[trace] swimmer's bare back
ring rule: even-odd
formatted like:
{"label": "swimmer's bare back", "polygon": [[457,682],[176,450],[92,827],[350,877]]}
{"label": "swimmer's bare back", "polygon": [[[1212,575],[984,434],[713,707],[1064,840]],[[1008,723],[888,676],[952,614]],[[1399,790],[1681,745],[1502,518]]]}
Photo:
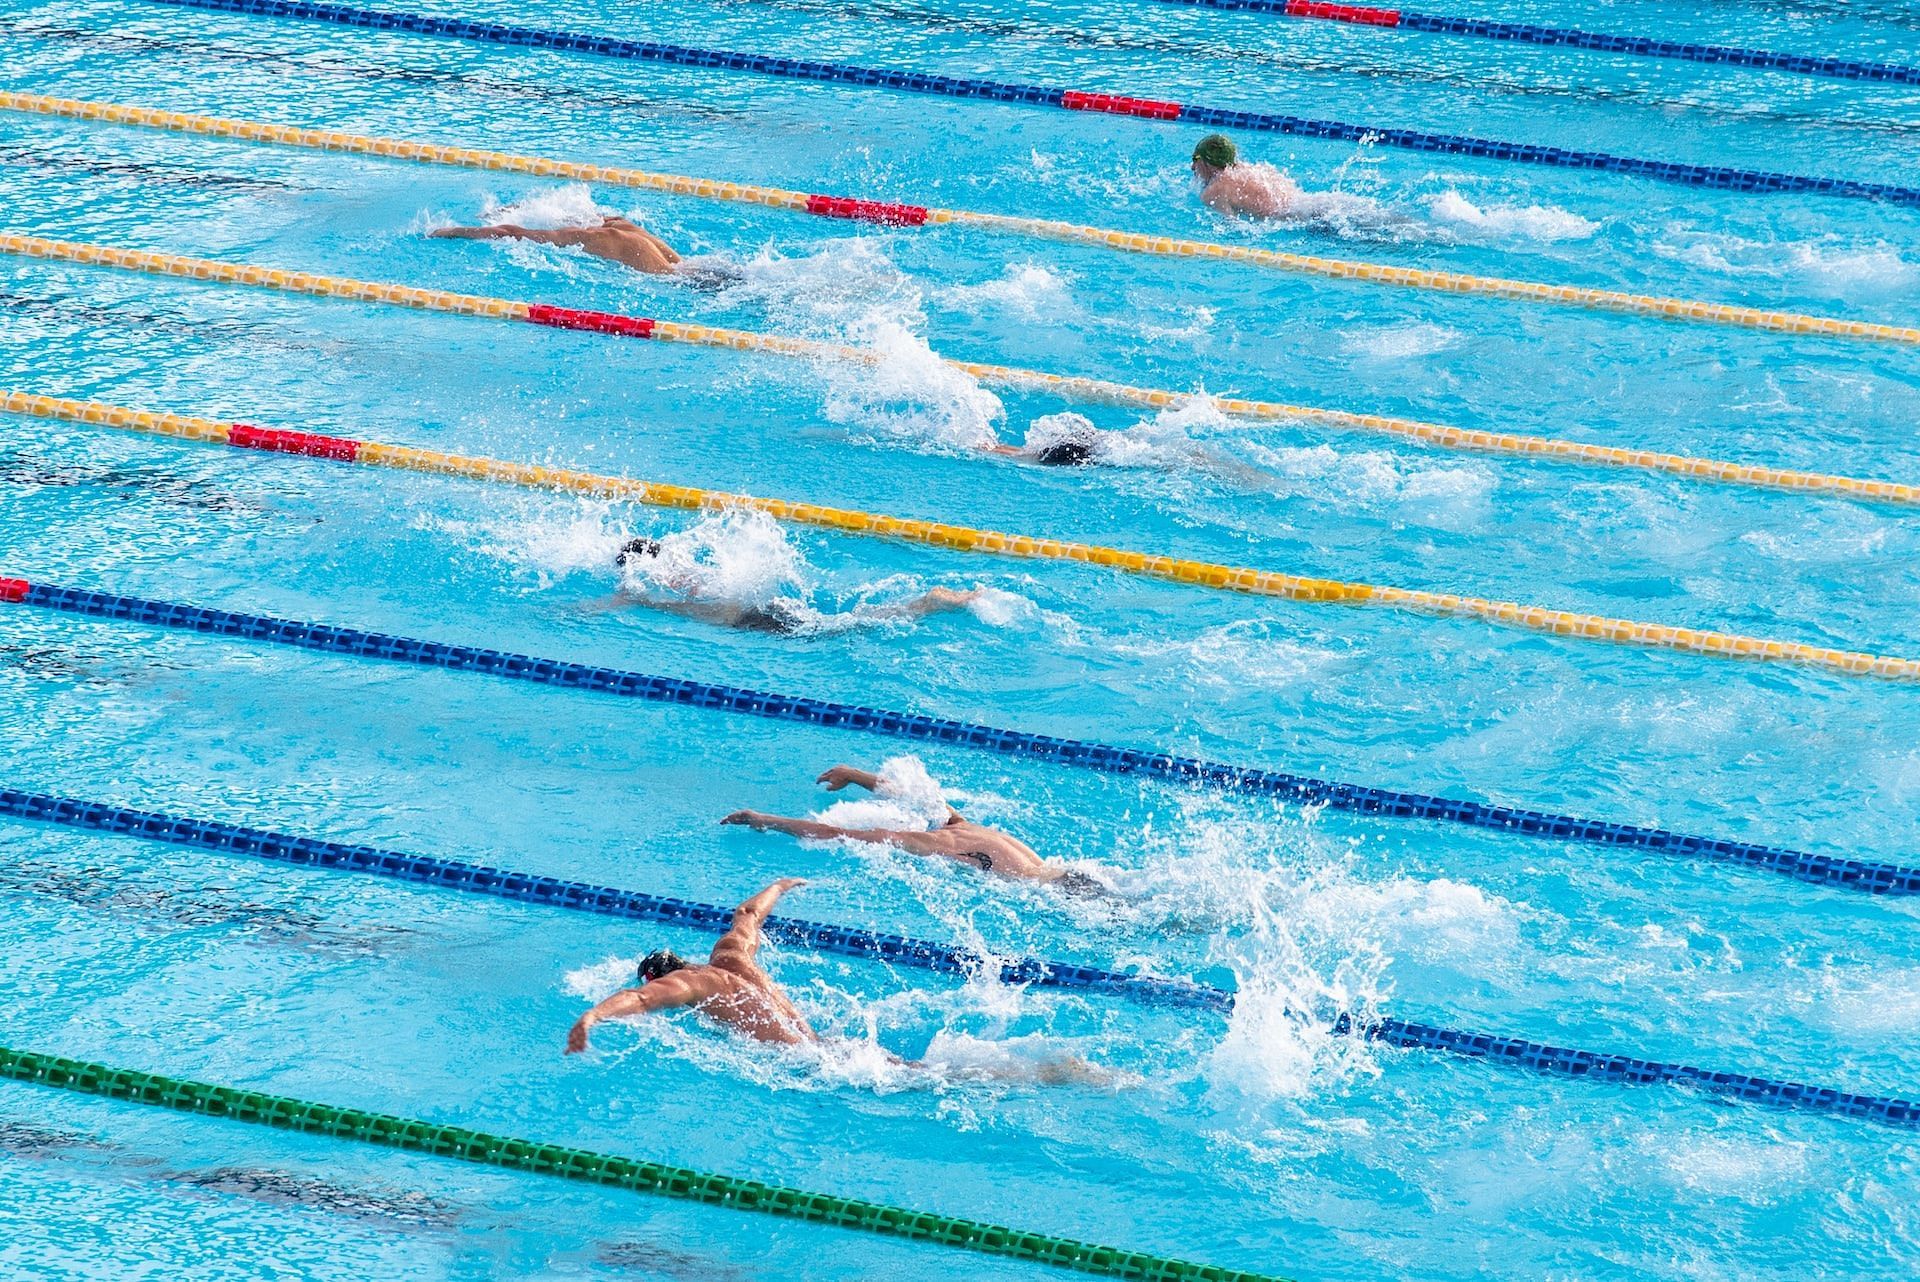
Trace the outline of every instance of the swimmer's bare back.
{"label": "swimmer's bare back", "polygon": [[1289,178],[1264,166],[1237,164],[1221,172],[1207,184],[1201,196],[1203,202],[1222,213],[1260,219],[1285,219],[1297,216],[1296,204],[1302,192]]}
{"label": "swimmer's bare back", "polygon": [[737,907],[728,932],[714,946],[705,965],[687,965],[632,988],[624,989],[592,1007],[571,1029],[567,1045],[568,1054],[586,1050],[591,1029],[602,1020],[689,1007],[727,1027],[762,1042],[784,1045],[802,1044],[819,1040],[806,1019],[757,962],[763,922],[783,893],[805,883],[797,878],[780,879]]}
{"label": "swimmer's bare back", "polygon": [[448,227],[430,233],[435,238],[490,240],[499,239],[518,239],[538,243],[581,248],[590,254],[648,274],[671,274],[680,262],[680,256],[660,238],[629,220],[619,217],[606,217],[598,227],[547,229],[531,229],[512,224],[501,224],[479,227]]}

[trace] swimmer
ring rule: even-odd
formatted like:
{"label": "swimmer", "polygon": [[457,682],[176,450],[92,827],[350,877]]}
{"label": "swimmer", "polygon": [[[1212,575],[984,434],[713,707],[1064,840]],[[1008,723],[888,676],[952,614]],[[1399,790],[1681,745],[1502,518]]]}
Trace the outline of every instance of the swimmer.
{"label": "swimmer", "polygon": [[1311,216],[1311,211],[1301,208],[1303,191],[1288,176],[1268,166],[1257,166],[1241,162],[1236,145],[1222,134],[1212,134],[1202,139],[1192,154],[1191,165],[1203,202],[1222,213],[1261,219],[1281,219]]}
{"label": "swimmer", "polygon": [[638,966],[638,985],[621,991],[595,1005],[574,1024],[568,1036],[567,1054],[587,1050],[591,1029],[603,1020],[691,1006],[725,1027],[759,1041],[787,1046],[820,1040],[798,1009],[756,962],[763,922],[782,895],[805,882],[793,877],[775,882],[735,908],[729,930],[713,947],[706,965],[689,963],[666,949],[650,953]]}
{"label": "swimmer", "polygon": [[[806,883],[801,879],[784,877],[737,906],[726,934],[713,946],[706,964],[689,963],[666,949],[651,952],[639,963],[637,984],[616,993],[593,1006],[570,1028],[565,1053],[578,1054],[588,1049],[591,1030],[603,1021],[689,1007],[728,1029],[762,1043],[787,1046],[822,1043],[799,1009],[757,962],[763,924],[776,903],[787,892]],[[1075,1056],[1039,1064],[975,1067],[963,1070],[964,1075],[1001,1080],[1020,1078],[1050,1084],[1073,1082],[1113,1085],[1118,1077]],[[925,1064],[889,1055],[889,1059],[902,1067],[923,1068]]]}
{"label": "swimmer", "polygon": [[1223,135],[1215,134],[1203,138],[1195,148],[1190,164],[1204,203],[1221,213],[1255,219],[1318,224],[1341,235],[1382,235],[1403,236],[1419,232],[1419,224],[1367,197],[1349,193],[1305,191],[1286,173],[1268,164],[1241,161],[1236,145]]}
{"label": "swimmer", "polygon": [[[721,824],[744,826],[760,831],[773,831],[808,840],[848,840],[890,845],[911,854],[949,859],[1007,879],[1029,881],[1054,886],[1071,895],[1101,897],[1112,893],[1104,884],[1083,872],[1060,868],[1011,835],[969,820],[949,804],[943,824],[931,830],[850,829],[810,820],[785,818],[750,810],[737,811],[720,820]],[[875,773],[837,764],[816,779],[830,791],[838,791],[851,784],[873,792],[881,792],[881,780]]]}
{"label": "swimmer", "polygon": [[1047,416],[1035,423],[1036,428],[1045,425],[1050,428],[1038,442],[1030,432],[1028,445],[1013,446],[995,441],[979,447],[982,452],[1052,467],[1077,467],[1094,465],[1101,438],[1106,435],[1084,416],[1070,413]]}
{"label": "swimmer", "polygon": [[457,226],[438,229],[429,234],[435,238],[484,240],[515,239],[567,247],[578,247],[590,254],[643,273],[681,277],[698,286],[715,287],[738,279],[738,273],[710,262],[688,263],[659,237],[622,216],[603,217],[598,226],[544,230],[506,224],[471,227]]}
{"label": "swimmer", "polygon": [[[664,599],[624,592],[624,599],[651,608],[724,627],[776,635],[795,635],[808,629],[810,614],[796,602],[778,599],[763,604],[700,597],[701,585],[692,576],[676,575],[666,577],[661,586],[684,594],[681,599]],[[963,611],[983,595],[984,589],[961,591],[936,587],[911,600],[874,608],[858,616],[863,620],[882,621],[913,620],[936,614]],[[652,538],[634,538],[625,543],[616,557],[616,564],[625,567],[639,558],[659,558],[662,543]]]}

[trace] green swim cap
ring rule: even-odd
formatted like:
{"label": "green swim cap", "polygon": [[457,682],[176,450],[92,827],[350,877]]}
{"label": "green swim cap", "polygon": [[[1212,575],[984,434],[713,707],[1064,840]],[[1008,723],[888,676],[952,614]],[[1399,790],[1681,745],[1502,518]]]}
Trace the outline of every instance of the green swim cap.
{"label": "green swim cap", "polygon": [[1227,169],[1237,162],[1238,155],[1236,145],[1223,134],[1211,134],[1202,139],[1196,146],[1193,153],[1193,159],[1204,163],[1215,169]]}

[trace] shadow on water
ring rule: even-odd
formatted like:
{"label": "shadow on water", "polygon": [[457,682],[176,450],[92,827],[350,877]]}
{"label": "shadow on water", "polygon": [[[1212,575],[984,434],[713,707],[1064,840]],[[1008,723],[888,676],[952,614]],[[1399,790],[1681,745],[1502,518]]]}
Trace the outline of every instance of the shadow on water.
{"label": "shadow on water", "polygon": [[[0,308],[16,315],[67,323],[78,321],[122,331],[138,329],[213,341],[230,341],[245,345],[250,355],[262,352],[303,353],[331,351],[329,345],[292,342],[286,338],[282,329],[231,318],[203,318],[183,314],[142,310],[129,304],[100,304],[78,294],[39,295],[0,291]],[[177,357],[177,350],[168,354]]]}
{"label": "shadow on water", "polygon": [[[555,1226],[496,1218],[491,1212],[413,1190],[358,1186],[314,1176],[255,1166],[223,1165],[202,1170],[185,1170],[157,1157],[79,1133],[0,1118],[0,1159],[58,1164],[73,1171],[131,1186],[166,1187],[186,1195],[210,1199],[237,1198],[266,1207],[316,1212],[367,1227],[407,1234],[446,1235],[478,1229],[490,1234],[512,1229],[574,1233],[574,1221]],[[566,1257],[637,1276],[687,1282],[743,1282],[753,1275],[724,1262],[700,1256],[668,1244],[636,1238],[591,1243],[585,1252],[557,1253],[554,1263],[565,1263]]]}
{"label": "shadow on water", "polygon": [[962,15],[886,0],[846,3],[835,0],[719,0],[725,4],[911,25],[940,31],[987,36],[1077,49],[1134,51],[1264,66],[1301,74],[1347,76],[1481,91],[1507,97],[1630,104],[1663,111],[1692,112],[1718,117],[1732,113],[1747,121],[1785,123],[1842,131],[1906,136],[1920,131],[1920,124],[1896,119],[1842,119],[1818,112],[1800,112],[1744,103],[1737,111],[1629,87],[1523,81],[1488,70],[1448,71],[1411,58],[1365,65],[1344,57],[1250,49],[1214,42],[975,16]]}
{"label": "shadow on water", "polygon": [[267,179],[255,179],[232,175],[200,172],[169,165],[154,165],[128,161],[112,161],[77,155],[40,151],[25,147],[0,147],[0,164],[39,170],[117,178],[148,185],[261,192],[308,192],[315,189],[303,185]]}
{"label": "shadow on water", "polygon": [[54,489],[94,489],[114,492],[120,498],[148,497],[166,505],[227,514],[262,515],[268,510],[259,504],[228,494],[202,481],[181,477],[158,469],[109,467],[43,461],[21,454],[0,454],[0,485]]}
{"label": "shadow on water", "polygon": [[327,77],[373,83],[440,87],[497,98],[610,109],[651,118],[712,121],[749,118],[746,110],[688,102],[668,102],[627,94],[612,94],[525,81],[476,72],[457,73],[349,62],[322,55],[291,55],[191,39],[173,39],[45,25],[22,19],[0,19],[0,33],[22,38],[67,43],[104,51],[188,56],[200,60],[286,70],[307,77]]}
{"label": "shadow on water", "polygon": [[55,900],[134,924],[167,929],[224,930],[247,942],[273,948],[332,955],[375,956],[388,954],[420,934],[407,927],[333,921],[318,915],[256,902],[235,889],[219,886],[188,887],[136,880],[114,867],[68,865],[30,859],[0,863],[0,894]]}

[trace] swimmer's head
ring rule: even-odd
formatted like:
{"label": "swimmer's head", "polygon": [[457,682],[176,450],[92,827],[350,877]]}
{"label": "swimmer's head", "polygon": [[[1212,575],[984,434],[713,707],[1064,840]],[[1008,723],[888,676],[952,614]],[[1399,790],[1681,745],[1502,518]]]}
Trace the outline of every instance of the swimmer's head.
{"label": "swimmer's head", "polygon": [[1034,459],[1041,465],[1067,467],[1088,465],[1091,461],[1093,452],[1089,443],[1078,440],[1066,440],[1053,443],[1039,450]]}
{"label": "swimmer's head", "polygon": [[661,949],[648,954],[638,965],[638,981],[642,985],[687,967],[688,963],[669,950]]}
{"label": "swimmer's head", "polygon": [[622,547],[616,557],[616,564],[623,566],[636,557],[658,557],[661,551],[661,545],[658,540],[640,537],[628,540]]}
{"label": "swimmer's head", "polygon": [[1235,144],[1223,134],[1211,134],[1202,139],[1195,147],[1191,162],[1194,173],[1204,181],[1238,163],[1238,153]]}

